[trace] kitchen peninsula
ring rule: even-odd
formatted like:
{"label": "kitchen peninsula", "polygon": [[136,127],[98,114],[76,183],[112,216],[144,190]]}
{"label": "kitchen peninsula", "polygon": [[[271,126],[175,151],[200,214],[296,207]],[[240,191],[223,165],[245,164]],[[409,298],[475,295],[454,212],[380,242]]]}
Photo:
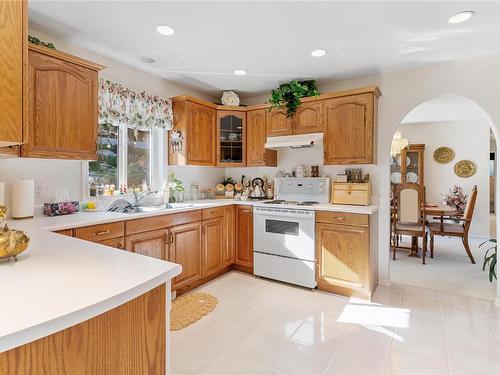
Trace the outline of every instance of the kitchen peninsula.
{"label": "kitchen peninsula", "polygon": [[[180,265],[155,259],[50,232],[62,223],[72,221],[64,217],[53,219],[43,218],[12,222],[12,227],[26,230],[31,238],[29,248],[18,256],[18,261],[0,261],[0,291],[3,303],[0,312],[0,374],[68,374],[87,373],[100,374],[123,373],[165,373],[168,365],[168,334],[171,291],[171,279],[181,272]],[[71,216],[84,220],[87,214]]]}

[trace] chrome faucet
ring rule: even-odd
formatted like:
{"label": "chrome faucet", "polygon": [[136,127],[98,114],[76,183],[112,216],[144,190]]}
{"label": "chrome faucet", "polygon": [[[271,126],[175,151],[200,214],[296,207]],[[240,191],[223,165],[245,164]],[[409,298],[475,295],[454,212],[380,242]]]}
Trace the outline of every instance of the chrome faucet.
{"label": "chrome faucet", "polygon": [[134,197],[134,202],[133,207],[140,207],[141,203],[142,200],[146,197],[152,194],[156,194],[159,192],[157,191],[150,191],[146,193],[139,197],[139,195],[135,190],[133,191]]}

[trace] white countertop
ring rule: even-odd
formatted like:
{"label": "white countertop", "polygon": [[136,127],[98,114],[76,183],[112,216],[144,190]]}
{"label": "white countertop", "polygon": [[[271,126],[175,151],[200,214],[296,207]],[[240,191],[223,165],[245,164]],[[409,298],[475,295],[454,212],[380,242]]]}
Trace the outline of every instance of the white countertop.
{"label": "white countertop", "polygon": [[[170,209],[151,213],[128,214],[105,212],[81,212],[76,214],[53,217],[38,216],[33,219],[17,221],[10,221],[10,228],[26,230],[31,238],[29,248],[18,257],[18,261],[0,261],[0,295],[3,301],[0,310],[0,352],[8,350],[54,333],[101,314],[130,300],[170,280],[181,272],[181,265],[57,234],[52,231],[174,213],[234,204],[253,205],[258,202],[227,200],[208,200],[183,203],[183,207]],[[314,210],[322,210],[368,214],[377,212],[378,206],[352,206],[325,204],[313,206]]]}
{"label": "white countertop", "polygon": [[[27,230],[31,238],[29,248],[18,256],[18,260],[0,261],[0,347],[0,353],[49,335],[87,320],[125,303],[170,280],[181,272],[181,265],[120,250],[62,235],[52,233],[52,219],[56,228],[64,221],[69,224],[74,223],[93,222],[91,214],[84,213],[54,218],[40,218],[10,222],[12,228]],[[98,221],[119,214],[97,213]]]}

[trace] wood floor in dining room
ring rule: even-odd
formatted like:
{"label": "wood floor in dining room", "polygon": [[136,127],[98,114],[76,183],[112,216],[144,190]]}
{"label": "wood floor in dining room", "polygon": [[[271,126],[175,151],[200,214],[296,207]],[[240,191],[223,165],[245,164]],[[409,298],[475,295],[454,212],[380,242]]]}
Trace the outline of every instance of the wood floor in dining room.
{"label": "wood floor in dining room", "polygon": [[[452,238],[435,236],[434,258],[426,258],[427,265],[422,265],[421,258],[408,257],[408,252],[401,250],[397,250],[396,261],[391,260],[390,267],[391,282],[402,283],[449,293],[465,295],[471,297],[489,300],[494,300],[496,296],[496,283],[490,283],[487,272],[482,270],[484,254],[489,246],[485,245],[479,248],[484,239],[470,239],[471,250],[476,261],[476,265],[471,263],[459,238]],[[403,246],[409,246],[409,239],[404,239]]]}

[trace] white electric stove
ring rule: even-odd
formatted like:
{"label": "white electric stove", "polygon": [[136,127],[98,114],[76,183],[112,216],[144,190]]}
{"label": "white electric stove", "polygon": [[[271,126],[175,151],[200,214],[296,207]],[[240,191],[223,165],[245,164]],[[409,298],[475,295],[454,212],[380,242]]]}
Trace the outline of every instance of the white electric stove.
{"label": "white electric stove", "polygon": [[315,217],[314,204],[329,203],[330,183],[329,178],[275,178],[275,200],[257,203],[254,207],[254,274],[260,276],[311,288],[316,288],[315,267]]}

